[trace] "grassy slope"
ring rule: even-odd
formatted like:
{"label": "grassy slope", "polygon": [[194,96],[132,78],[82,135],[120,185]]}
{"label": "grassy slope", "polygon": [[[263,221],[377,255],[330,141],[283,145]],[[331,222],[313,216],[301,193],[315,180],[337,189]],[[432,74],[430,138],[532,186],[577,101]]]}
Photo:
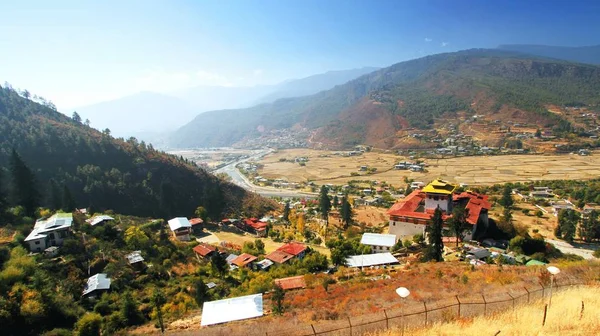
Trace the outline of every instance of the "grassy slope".
{"label": "grassy slope", "polygon": [[[450,323],[439,323],[427,328],[405,331],[407,335],[417,336],[424,335],[457,335],[466,336],[493,335],[498,332],[502,335],[597,335],[600,328],[600,287],[586,287],[569,289],[555,294],[552,299],[552,303],[547,315],[545,326],[542,326],[543,313],[545,301],[517,308],[514,312],[510,311],[499,315],[460,320]],[[401,335],[401,330],[394,329],[370,335],[375,336],[392,336]],[[580,318],[582,300],[585,306],[582,318]]]}

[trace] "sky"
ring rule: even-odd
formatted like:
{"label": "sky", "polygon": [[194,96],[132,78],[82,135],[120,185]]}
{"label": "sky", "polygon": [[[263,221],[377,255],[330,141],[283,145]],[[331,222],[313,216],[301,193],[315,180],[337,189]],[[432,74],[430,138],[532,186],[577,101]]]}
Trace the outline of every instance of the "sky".
{"label": "sky", "polygon": [[514,1],[462,0],[429,1],[425,0],[343,0],[213,0],[115,1],[22,0],[0,2],[0,80],[52,100],[60,111],[117,98],[143,91],[166,93],[201,85],[232,86],[250,86],[272,84],[293,78],[300,78],[328,71],[373,66],[383,67],[399,62],[432,54],[472,48],[492,48],[502,44],[534,44],[579,46],[600,44],[600,1],[518,0]]}

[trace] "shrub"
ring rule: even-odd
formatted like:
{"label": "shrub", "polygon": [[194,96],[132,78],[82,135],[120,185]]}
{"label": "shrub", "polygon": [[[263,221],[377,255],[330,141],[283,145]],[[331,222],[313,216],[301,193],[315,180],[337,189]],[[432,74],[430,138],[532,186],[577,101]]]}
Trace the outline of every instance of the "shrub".
{"label": "shrub", "polygon": [[541,210],[537,210],[535,213],[535,216],[540,217],[540,218],[543,217],[543,212]]}
{"label": "shrub", "polygon": [[600,248],[596,250],[595,250],[593,254],[594,257],[599,258],[600,258]]}

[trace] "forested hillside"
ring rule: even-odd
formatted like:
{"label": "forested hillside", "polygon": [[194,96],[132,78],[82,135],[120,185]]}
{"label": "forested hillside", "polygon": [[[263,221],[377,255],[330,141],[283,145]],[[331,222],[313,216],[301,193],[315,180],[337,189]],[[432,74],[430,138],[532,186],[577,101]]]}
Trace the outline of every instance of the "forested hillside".
{"label": "forested hillside", "polygon": [[[223,214],[244,211],[245,201],[251,199],[260,203],[260,199],[248,195],[243,189],[222,181],[191,163],[156,150],[151,146],[132,138],[125,140],[112,138],[108,129],[100,132],[84,124],[76,114],[71,119],[55,111],[51,105],[45,106],[23,97],[10,87],[0,87],[0,167],[7,170],[13,149],[34,174],[37,193],[37,205],[56,209],[56,200],[62,199],[65,193],[71,194],[75,207],[91,207],[93,211],[112,210],[119,213],[151,217],[191,216],[198,206],[204,206],[208,211],[210,217],[217,218]],[[17,200],[12,199],[12,204],[17,204]],[[3,175],[10,176],[7,171]]]}
{"label": "forested hillside", "polygon": [[[459,52],[435,55],[400,63],[363,76],[335,88],[307,97],[285,99],[247,109],[208,112],[199,116],[172,136],[171,145],[179,147],[230,145],[242,139],[259,135],[259,130],[279,129],[300,126],[318,131],[312,141],[334,143],[347,146],[364,142],[370,138],[394,137],[396,131],[404,127],[431,128],[435,120],[444,114],[462,111],[473,114],[493,114],[505,106],[520,109],[539,121],[541,127],[560,122],[560,118],[546,113],[545,106],[549,104],[563,105],[572,103],[590,105],[597,105],[600,99],[597,94],[600,90],[600,67],[539,58],[499,50],[467,50]],[[385,134],[371,134],[372,129],[380,129],[382,125],[389,128]],[[485,107],[478,110],[471,106],[476,99]]]}

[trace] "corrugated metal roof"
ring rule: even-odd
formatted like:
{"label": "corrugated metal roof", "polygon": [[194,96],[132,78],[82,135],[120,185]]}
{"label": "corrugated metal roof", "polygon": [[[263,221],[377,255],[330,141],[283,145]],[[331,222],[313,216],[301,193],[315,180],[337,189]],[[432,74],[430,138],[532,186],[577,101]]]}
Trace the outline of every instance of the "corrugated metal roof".
{"label": "corrugated metal roof", "polygon": [[135,263],[144,261],[144,259],[141,255],[141,251],[135,251],[131,253],[130,253],[125,256],[130,264],[134,264]]}
{"label": "corrugated metal roof", "polygon": [[190,223],[186,217],[178,217],[170,220],[168,222],[171,231],[174,231],[183,228],[191,228],[191,224]]}
{"label": "corrugated metal roof", "polygon": [[284,278],[274,280],[275,283],[283,289],[285,290],[294,289],[305,288],[306,284],[305,279],[303,275],[299,276]]}
{"label": "corrugated metal roof", "polygon": [[34,228],[24,241],[29,241],[46,237],[46,234],[54,231],[71,227],[73,220],[72,214],[68,213],[58,213],[45,220],[41,219],[35,222]]}
{"label": "corrugated metal roof", "polygon": [[246,319],[263,316],[263,299],[262,294],[254,294],[256,295],[251,295],[209,302],[204,302],[202,311],[201,326],[206,326],[233,321]]}
{"label": "corrugated metal roof", "polygon": [[86,295],[96,290],[106,290],[110,288],[111,283],[111,279],[106,276],[108,275],[103,273],[99,273],[89,278],[88,277],[87,283],[84,289],[83,294],[84,295]]}
{"label": "corrugated metal roof", "polygon": [[114,220],[114,218],[110,216],[106,215],[99,215],[101,216],[96,216],[91,219],[85,221],[87,222],[91,225],[94,226],[104,221],[107,221]]}
{"label": "corrugated metal roof", "polygon": [[395,245],[396,241],[396,235],[386,234],[368,233],[364,233],[360,243],[365,245],[378,246],[384,246],[391,247]]}
{"label": "corrugated metal roof", "polygon": [[377,254],[372,254],[351,256],[346,259],[346,264],[350,267],[366,267],[380,265],[391,264],[398,263],[398,260],[390,253],[375,253]]}

